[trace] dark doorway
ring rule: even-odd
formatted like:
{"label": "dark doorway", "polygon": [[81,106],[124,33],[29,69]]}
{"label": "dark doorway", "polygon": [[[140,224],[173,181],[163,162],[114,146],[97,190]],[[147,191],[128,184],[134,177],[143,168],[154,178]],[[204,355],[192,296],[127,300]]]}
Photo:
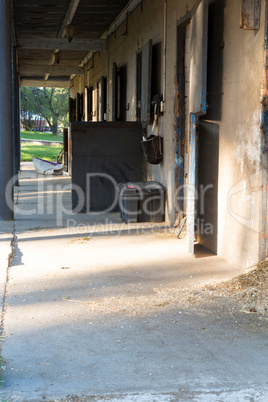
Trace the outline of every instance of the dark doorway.
{"label": "dark doorway", "polygon": [[114,61],[112,69],[112,121],[116,121],[117,120],[118,112],[118,72],[117,65]]}
{"label": "dark doorway", "polygon": [[93,88],[91,85],[91,87],[87,89],[88,93],[88,97],[87,100],[88,98],[87,107],[88,117],[88,121],[92,121],[93,119]]}
{"label": "dark doorway", "polygon": [[136,64],[137,62],[136,69],[136,119],[139,123],[141,120],[141,105],[142,79],[142,52],[138,52],[137,55]]}
{"label": "dark doorway", "polygon": [[76,102],[76,121],[82,121],[83,119],[83,94],[77,93]]}
{"label": "dark doorway", "polygon": [[105,77],[101,77],[101,80],[97,82],[97,121],[101,122],[106,121],[107,98],[107,78]]}
{"label": "dark doorway", "polygon": [[205,119],[213,121],[221,121],[222,105],[222,87],[223,65],[224,37],[223,38],[224,20],[224,0],[212,0],[209,6],[208,13],[208,44],[207,67],[207,111]]}
{"label": "dark doorway", "polygon": [[199,121],[199,136],[197,173],[198,191],[197,213],[196,226],[196,240],[206,248],[217,254],[218,213],[218,173],[219,151],[219,126],[220,125],[205,121]]}
{"label": "dark doorway", "polygon": [[128,108],[127,101],[127,67],[126,65],[120,67],[119,76],[119,102],[118,109],[119,113],[118,120],[121,121],[126,121],[126,113]]}
{"label": "dark doorway", "polygon": [[73,122],[76,121],[76,99],[74,99],[70,97],[69,100],[69,122]]}
{"label": "dark doorway", "polygon": [[[159,96],[159,100],[161,100],[161,81],[162,73],[161,69],[162,63],[162,47],[161,42],[157,43],[152,46],[152,65],[151,86],[151,99],[152,101],[157,94]],[[154,116],[154,108],[152,103],[151,102],[150,119],[151,123],[153,122]]]}
{"label": "dark doorway", "polygon": [[107,77],[102,77],[102,94],[101,92],[102,99],[102,117],[103,121],[106,121],[107,119]]}
{"label": "dark doorway", "polygon": [[208,14],[208,43],[207,66],[207,113],[199,121],[198,161],[198,172],[197,176],[199,193],[199,197],[197,205],[196,234],[197,241],[211,251],[217,254],[218,216],[218,174],[219,152],[219,136],[220,126],[214,121],[220,121],[222,112],[222,86],[223,64],[223,53],[224,45],[223,38],[224,16],[224,0],[212,0],[209,5]]}
{"label": "dark doorway", "polygon": [[177,27],[177,63],[176,86],[176,110],[175,143],[175,219],[179,222],[184,216],[184,173],[185,131],[185,56],[185,45],[186,23]]}

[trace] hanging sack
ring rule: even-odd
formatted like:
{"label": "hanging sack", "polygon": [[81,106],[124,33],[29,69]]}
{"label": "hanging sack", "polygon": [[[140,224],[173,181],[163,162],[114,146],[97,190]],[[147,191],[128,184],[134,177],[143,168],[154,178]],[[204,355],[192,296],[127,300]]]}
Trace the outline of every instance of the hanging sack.
{"label": "hanging sack", "polygon": [[158,164],[162,162],[163,158],[163,138],[159,135],[155,135],[154,132],[155,126],[159,125],[158,124],[158,119],[160,115],[160,99],[159,95],[155,95],[153,99],[152,103],[154,110],[154,118],[151,135],[147,138],[143,137],[143,141],[141,143],[147,162],[151,164]]}
{"label": "hanging sack", "polygon": [[141,143],[144,153],[146,159],[148,163],[153,164],[160,164],[163,159],[163,139],[161,136],[152,134],[148,137],[143,139]]}

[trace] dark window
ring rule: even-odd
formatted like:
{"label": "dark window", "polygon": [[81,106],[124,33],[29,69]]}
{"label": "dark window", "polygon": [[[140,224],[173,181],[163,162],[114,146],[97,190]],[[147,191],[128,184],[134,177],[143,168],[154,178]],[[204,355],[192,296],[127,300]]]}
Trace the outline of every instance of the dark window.
{"label": "dark window", "polygon": [[88,93],[88,102],[87,106],[88,110],[88,120],[91,121],[93,120],[93,87],[91,87],[87,89]]}
{"label": "dark window", "polygon": [[137,55],[137,59],[136,64],[137,62],[136,71],[136,119],[139,123],[141,120],[141,95],[142,89],[141,85],[142,81],[142,52],[139,52]]}
{"label": "dark window", "polygon": [[[161,54],[162,48],[161,43],[158,43],[152,46],[152,70],[151,91],[151,102],[155,97],[157,94],[159,98],[160,101],[161,99],[161,70],[162,72],[161,65],[162,59]],[[151,122],[153,121],[153,117],[154,109],[152,104],[151,103],[150,114],[150,118]]]}
{"label": "dark window", "polygon": [[97,120],[100,121],[104,121],[106,120],[107,102],[107,79],[106,77],[102,77],[100,81],[97,82]]}
{"label": "dark window", "polygon": [[70,97],[69,100],[69,121],[72,122],[76,121],[76,99],[74,99]]}
{"label": "dark window", "polygon": [[127,100],[127,66],[122,66],[120,69],[118,79],[118,109],[117,107],[118,114],[117,118],[121,121],[126,121]]}
{"label": "dark window", "polygon": [[83,94],[81,94],[77,93],[76,102],[76,121],[82,121],[83,119]]}
{"label": "dark window", "polygon": [[102,79],[102,98],[103,120],[106,121],[107,119],[107,79],[108,78],[104,77]]}
{"label": "dark window", "polygon": [[117,119],[118,100],[118,76],[117,65],[114,61],[113,65],[112,74],[112,121],[116,121]]}

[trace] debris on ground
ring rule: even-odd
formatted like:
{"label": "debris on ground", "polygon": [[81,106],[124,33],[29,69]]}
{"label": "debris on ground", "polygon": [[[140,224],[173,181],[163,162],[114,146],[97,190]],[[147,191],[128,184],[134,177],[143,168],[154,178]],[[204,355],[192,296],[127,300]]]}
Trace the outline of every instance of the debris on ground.
{"label": "debris on ground", "polygon": [[217,290],[220,291],[223,296],[232,296],[241,304],[241,308],[245,311],[253,313],[268,313],[268,259],[250,268],[252,268],[248,273],[240,275],[236,277],[217,286]]}
{"label": "debris on ground", "polygon": [[162,287],[154,288],[154,293],[147,294],[142,292],[142,283],[138,283],[131,285],[127,294],[120,294],[113,296],[80,300],[65,297],[63,300],[76,303],[80,303],[87,309],[89,314],[95,315],[102,314],[115,314],[119,313],[131,316],[144,316],[159,312],[164,309],[188,309],[199,308],[205,305],[209,307],[219,299],[226,299],[226,304],[232,302],[237,307],[234,307],[242,312],[268,314],[268,259],[258,264],[247,273],[238,276],[230,280],[214,280],[203,282],[188,286],[178,283],[178,287]]}
{"label": "debris on ground", "polygon": [[191,305],[210,304],[218,298],[232,298],[237,304],[241,311],[251,313],[268,313],[268,260],[266,260],[254,265],[248,273],[242,274],[229,280],[223,281],[215,280],[205,283],[196,284],[185,288],[171,289],[170,290],[164,289],[158,291],[163,297],[166,293],[166,296],[170,303],[172,299],[177,301],[189,308]]}

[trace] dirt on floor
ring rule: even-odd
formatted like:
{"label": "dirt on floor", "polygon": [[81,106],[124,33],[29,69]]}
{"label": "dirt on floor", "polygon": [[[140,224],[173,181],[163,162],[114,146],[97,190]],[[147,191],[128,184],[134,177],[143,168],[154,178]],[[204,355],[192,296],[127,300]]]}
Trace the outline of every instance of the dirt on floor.
{"label": "dirt on floor", "polygon": [[251,313],[268,314],[268,259],[251,268],[249,272],[225,281],[220,280],[202,281],[196,284],[187,286],[178,283],[178,286],[153,288],[154,294],[141,294],[137,291],[142,284],[137,283],[129,288],[128,293],[115,296],[94,298],[93,300],[80,300],[72,299],[68,297],[63,299],[68,303],[81,303],[87,310],[89,314],[96,318],[100,314],[120,314],[130,316],[145,316],[156,314],[164,309],[200,309],[202,306],[211,307],[216,305],[219,299],[224,299],[227,305],[233,304],[232,309],[241,311],[245,313]]}
{"label": "dirt on floor", "polygon": [[240,304],[242,309],[249,312],[268,313],[268,259],[252,267],[248,273],[240,275],[228,281],[221,283],[216,286],[216,291],[220,292],[224,296],[232,296]]}
{"label": "dirt on floor", "polygon": [[208,304],[214,303],[219,298],[228,298],[230,302],[232,300],[237,306],[237,308],[246,313],[255,313],[268,314],[268,259],[250,268],[249,272],[225,281],[212,281],[205,283],[201,283],[185,288],[157,290],[162,296],[166,296],[167,302],[175,301],[188,308],[192,306],[199,306],[205,303]]}
{"label": "dirt on floor", "polygon": [[[159,310],[172,308],[191,309],[202,309],[202,306],[210,307],[217,305],[218,299],[225,299],[233,305],[233,309],[241,311],[245,313],[252,314],[268,315],[268,260],[266,260],[250,268],[249,272],[225,281],[212,281],[193,285],[188,287],[166,288],[160,288],[154,289],[156,294],[148,296],[143,295],[136,297],[129,295],[123,295],[106,299],[101,299],[85,303],[95,316],[104,311],[111,313],[120,313],[134,316],[154,314]],[[52,402],[85,402],[90,401],[94,402],[107,400],[117,402],[125,399],[117,396],[100,397],[96,396],[86,397],[70,396],[64,399],[49,401]],[[163,400],[177,401],[181,398],[173,397],[170,393],[169,398]],[[71,302],[80,302],[75,300],[65,300]],[[137,399],[131,397],[133,401]],[[147,400],[156,400],[152,398]]]}

